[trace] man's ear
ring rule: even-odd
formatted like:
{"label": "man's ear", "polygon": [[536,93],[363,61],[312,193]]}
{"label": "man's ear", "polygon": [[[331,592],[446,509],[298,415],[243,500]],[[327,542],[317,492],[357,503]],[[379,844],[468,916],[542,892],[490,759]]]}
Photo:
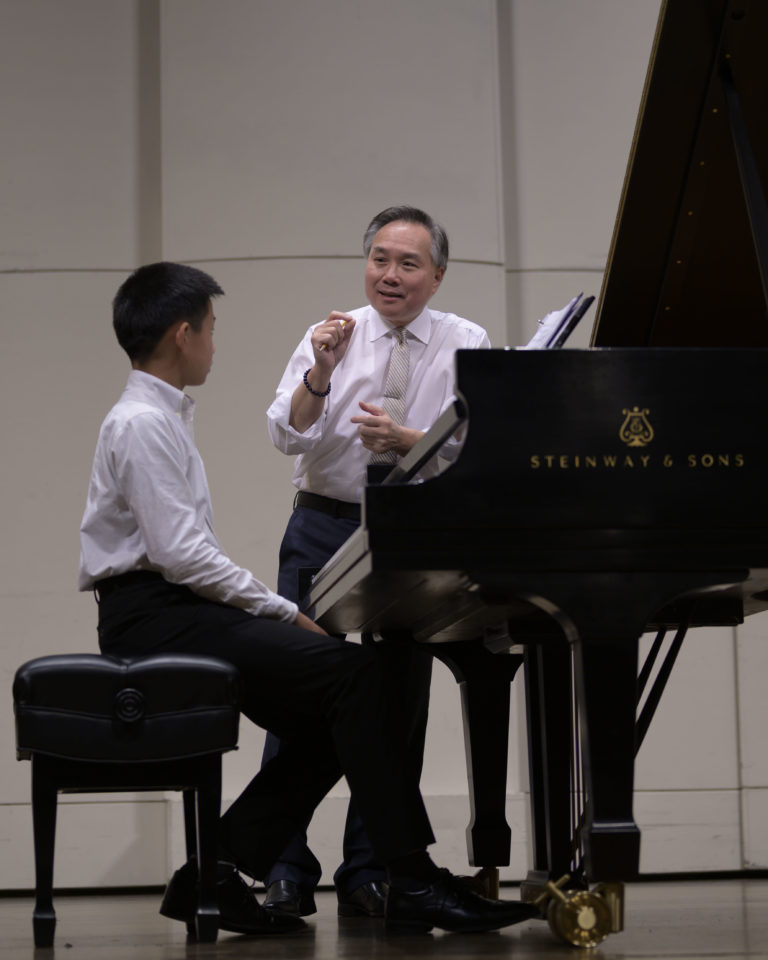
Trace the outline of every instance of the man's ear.
{"label": "man's ear", "polygon": [[445,267],[440,267],[435,270],[433,281],[432,294],[434,294],[438,288],[443,278],[445,271]]}

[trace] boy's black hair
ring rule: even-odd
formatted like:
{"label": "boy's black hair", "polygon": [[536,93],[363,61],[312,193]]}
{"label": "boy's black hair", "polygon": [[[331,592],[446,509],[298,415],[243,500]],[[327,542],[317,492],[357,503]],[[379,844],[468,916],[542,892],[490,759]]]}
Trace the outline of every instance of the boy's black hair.
{"label": "boy's black hair", "polygon": [[159,262],[140,267],[123,282],[113,300],[113,326],[119,343],[132,361],[143,361],[148,359],[168,329],[179,320],[187,320],[195,331],[200,329],[211,298],[223,294],[223,290],[212,277],[195,267],[171,262]]}

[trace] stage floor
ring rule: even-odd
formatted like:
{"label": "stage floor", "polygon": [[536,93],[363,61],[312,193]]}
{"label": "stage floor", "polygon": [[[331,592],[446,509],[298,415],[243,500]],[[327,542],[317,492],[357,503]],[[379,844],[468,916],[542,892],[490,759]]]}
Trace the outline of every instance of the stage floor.
{"label": "stage floor", "polygon": [[[158,915],[159,895],[58,896],[54,901],[58,919],[54,952],[67,960],[176,960],[180,958],[263,958],[267,960],[358,960],[407,960],[431,957],[441,960],[486,960],[511,957],[522,960],[585,956],[585,960],[641,960],[686,958],[726,960],[742,960],[768,957],[768,879],[641,883],[627,886],[625,931],[610,936],[594,952],[579,951],[555,938],[545,921],[530,921],[493,934],[462,935],[438,933],[416,936],[385,935],[380,922],[337,918],[335,893],[323,891],[318,898],[318,913],[309,919],[307,932],[278,938],[246,938],[222,932],[216,944],[186,943],[185,927]],[[55,956],[53,951],[34,951],[32,939],[32,897],[0,897],[0,960],[35,960]],[[517,898],[518,890],[504,888],[501,896]]]}

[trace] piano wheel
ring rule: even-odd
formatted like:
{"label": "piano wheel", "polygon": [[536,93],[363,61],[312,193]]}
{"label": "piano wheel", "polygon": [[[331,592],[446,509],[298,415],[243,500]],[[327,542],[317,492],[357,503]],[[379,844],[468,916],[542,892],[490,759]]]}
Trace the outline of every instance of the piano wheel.
{"label": "piano wheel", "polygon": [[585,948],[591,948],[602,942],[611,933],[623,930],[623,884],[602,884],[591,890],[565,890],[561,889],[569,880],[567,874],[555,883],[547,883],[545,892],[536,901],[547,917],[551,930],[557,937],[574,946]]}
{"label": "piano wheel", "polygon": [[495,900],[499,900],[499,872],[497,867],[483,867],[471,876],[464,876],[460,878],[467,887],[477,894],[489,899]]}
{"label": "piano wheel", "polygon": [[474,875],[474,881],[482,895],[489,899],[499,900],[499,870],[495,867],[483,867]]}

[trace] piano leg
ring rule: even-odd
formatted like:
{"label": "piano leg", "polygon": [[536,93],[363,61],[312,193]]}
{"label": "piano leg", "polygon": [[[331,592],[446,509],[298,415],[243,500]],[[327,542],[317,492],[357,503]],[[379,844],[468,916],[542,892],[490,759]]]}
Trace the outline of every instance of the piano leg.
{"label": "piano leg", "polygon": [[[653,614],[688,593],[737,582],[744,577],[731,571],[682,571],[675,574],[608,572],[545,576],[537,574],[535,580],[524,578],[514,585],[517,596],[521,596],[555,619],[573,648],[574,698],[578,708],[579,754],[574,759],[576,777],[584,795],[584,812],[579,811],[573,839],[574,851],[581,849],[583,871],[576,868],[578,883],[627,881],[637,876],[640,860],[640,833],[632,813],[636,728],[638,640]],[[570,678],[570,670],[565,664],[557,665],[553,651],[530,661],[543,702],[534,723],[541,724],[540,741],[533,749],[539,751],[534,766],[540,796],[552,772],[544,769],[553,763],[558,770],[556,786],[549,785],[550,800],[544,790],[545,812],[535,814],[537,862],[546,856],[562,857],[562,825],[568,822],[552,792],[562,790],[561,732],[568,728],[556,703],[566,695],[562,692],[552,699],[548,693],[559,672]],[[541,830],[549,831],[550,849],[543,850]]]}
{"label": "piano leg", "polygon": [[637,637],[591,638],[587,636],[577,638],[574,645],[574,663],[577,697],[580,704],[581,747],[586,805],[582,837],[582,845],[586,877],[591,881],[621,881],[636,878],[639,867],[640,833],[633,816],[634,749],[638,648]]}
{"label": "piano leg", "polygon": [[469,863],[479,867],[496,867],[510,864],[511,832],[506,820],[507,768],[510,696],[510,686],[523,656],[489,652],[479,641],[475,643],[438,644],[430,645],[431,652],[449,667],[460,687],[464,725],[465,744],[471,811],[471,820],[467,830]]}
{"label": "piano leg", "polygon": [[549,880],[556,880],[565,874],[574,872],[572,845],[571,803],[572,799],[571,768],[572,727],[571,652],[565,637],[560,640],[526,644],[524,653],[533,854],[533,868],[527,875],[521,895],[525,899],[534,899]]}

